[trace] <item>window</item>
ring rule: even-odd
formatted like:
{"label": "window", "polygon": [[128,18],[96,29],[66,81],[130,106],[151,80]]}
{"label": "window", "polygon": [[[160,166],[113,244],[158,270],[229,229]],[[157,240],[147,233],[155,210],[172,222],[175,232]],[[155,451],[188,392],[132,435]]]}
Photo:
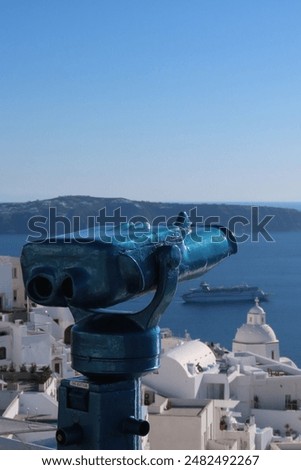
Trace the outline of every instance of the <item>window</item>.
{"label": "window", "polygon": [[225,395],[224,384],[222,383],[209,383],[207,386],[207,398],[214,399],[225,399],[224,396]]}
{"label": "window", "polygon": [[0,360],[2,360],[6,359],[6,348],[4,347],[0,347]]}
{"label": "window", "polygon": [[290,408],[291,399],[291,395],[290,394],[286,394],[288,395],[285,395],[285,408],[288,409]]}
{"label": "window", "polygon": [[12,269],[12,277],[13,279],[17,279],[17,269],[18,268],[14,267]]}
{"label": "window", "polygon": [[71,345],[71,330],[73,326],[74,325],[70,325],[65,329],[64,336],[64,343],[67,345]]}
{"label": "window", "polygon": [[16,302],[17,300],[17,290],[13,290],[13,301]]}

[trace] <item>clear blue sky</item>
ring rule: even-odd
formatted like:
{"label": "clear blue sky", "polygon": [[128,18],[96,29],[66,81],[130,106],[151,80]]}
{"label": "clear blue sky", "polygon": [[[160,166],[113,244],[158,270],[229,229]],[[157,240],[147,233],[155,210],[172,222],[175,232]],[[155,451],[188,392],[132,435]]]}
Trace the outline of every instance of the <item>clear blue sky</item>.
{"label": "clear blue sky", "polygon": [[301,1],[295,0],[0,0],[0,144],[1,168],[0,201],[23,201],[75,194],[161,201],[278,201],[301,200]]}

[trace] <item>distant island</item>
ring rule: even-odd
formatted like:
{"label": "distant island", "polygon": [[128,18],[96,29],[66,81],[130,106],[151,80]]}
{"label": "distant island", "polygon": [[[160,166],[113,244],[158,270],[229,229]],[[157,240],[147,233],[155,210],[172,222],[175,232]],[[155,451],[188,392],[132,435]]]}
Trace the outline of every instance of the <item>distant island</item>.
{"label": "distant island", "polygon": [[43,221],[49,218],[50,208],[57,218],[57,227],[59,228],[59,217],[66,218],[72,221],[75,217],[80,223],[80,228],[84,230],[87,226],[89,216],[90,222],[100,214],[108,216],[110,222],[124,220],[137,222],[141,219],[145,219],[150,223],[175,218],[180,211],[185,211],[190,214],[192,223],[203,221],[210,224],[218,223],[233,229],[232,224],[247,231],[253,217],[253,229],[259,226],[261,222],[269,232],[286,231],[301,231],[301,211],[290,208],[249,205],[210,203],[193,204],[189,203],[175,203],[140,201],[136,201],[123,198],[108,198],[84,196],[62,196],[52,199],[38,200],[22,203],[0,203],[0,234],[28,234],[28,221]]}

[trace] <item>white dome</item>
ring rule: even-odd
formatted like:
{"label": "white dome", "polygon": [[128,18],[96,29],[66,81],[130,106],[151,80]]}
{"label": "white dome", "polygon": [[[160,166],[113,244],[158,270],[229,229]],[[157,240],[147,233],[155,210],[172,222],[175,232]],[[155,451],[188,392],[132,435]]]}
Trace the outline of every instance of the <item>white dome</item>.
{"label": "white dome", "polygon": [[264,309],[257,304],[259,303],[257,303],[249,310],[248,314],[259,315],[264,315],[265,313]]}
{"label": "white dome", "polygon": [[[261,343],[261,344],[278,342],[277,338],[272,328],[267,324],[244,324],[238,329],[233,342],[239,343],[250,344],[256,344]],[[257,308],[261,307],[254,307],[254,311]]]}
{"label": "white dome", "polygon": [[177,361],[181,366],[185,368],[188,363],[194,363],[199,365],[204,369],[208,367],[216,364],[216,359],[214,354],[210,348],[204,343],[198,340],[192,340],[184,343],[180,346],[176,348],[172,349],[166,353],[166,357],[170,358]]}

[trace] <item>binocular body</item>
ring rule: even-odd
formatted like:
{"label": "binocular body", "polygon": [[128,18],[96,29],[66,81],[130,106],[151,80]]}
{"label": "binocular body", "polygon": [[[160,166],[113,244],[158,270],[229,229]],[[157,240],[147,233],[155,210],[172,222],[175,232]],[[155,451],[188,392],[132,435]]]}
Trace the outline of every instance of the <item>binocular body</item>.
{"label": "binocular body", "polygon": [[135,296],[146,293],[156,288],[158,276],[158,254],[163,246],[172,246],[178,260],[178,281],[195,278],[205,273],[225,258],[237,251],[235,239],[229,230],[223,227],[184,227],[179,224],[171,227],[146,227],[144,232],[126,225],[118,229],[118,234],[112,231],[111,237],[100,230],[89,237],[90,233],[70,234],[66,240],[66,236],[46,239],[42,241],[30,243],[24,246],[21,257],[22,270],[27,293],[31,300],[38,304],[50,306],[71,306],[79,308],[106,308],[125,301]]}

